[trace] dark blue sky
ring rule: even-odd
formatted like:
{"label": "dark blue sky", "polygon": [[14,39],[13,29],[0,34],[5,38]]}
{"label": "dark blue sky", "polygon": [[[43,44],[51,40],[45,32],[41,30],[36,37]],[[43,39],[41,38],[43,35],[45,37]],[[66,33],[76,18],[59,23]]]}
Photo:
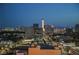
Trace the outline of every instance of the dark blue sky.
{"label": "dark blue sky", "polygon": [[73,26],[77,23],[79,23],[79,4],[54,4],[56,3],[48,4],[32,4],[34,3],[31,4],[27,3],[29,4],[25,3],[27,4],[0,4],[0,26],[2,23],[2,26],[30,26],[34,23],[38,23],[41,24],[41,18],[44,17],[45,17],[45,20],[47,24],[53,24],[57,26],[68,26],[68,24],[72,26]]}

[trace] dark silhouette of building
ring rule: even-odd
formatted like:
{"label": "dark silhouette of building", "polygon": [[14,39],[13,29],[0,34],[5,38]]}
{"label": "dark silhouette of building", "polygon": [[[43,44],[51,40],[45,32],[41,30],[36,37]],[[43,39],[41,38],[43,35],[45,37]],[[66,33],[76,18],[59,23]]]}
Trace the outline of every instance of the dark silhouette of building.
{"label": "dark silhouette of building", "polygon": [[73,32],[73,28],[66,28],[66,33],[64,33],[68,36],[72,36]]}
{"label": "dark silhouette of building", "polygon": [[79,34],[79,24],[76,24],[75,27],[75,32],[78,32]]}
{"label": "dark silhouette of building", "polygon": [[36,34],[39,32],[39,24],[33,24],[33,33]]}

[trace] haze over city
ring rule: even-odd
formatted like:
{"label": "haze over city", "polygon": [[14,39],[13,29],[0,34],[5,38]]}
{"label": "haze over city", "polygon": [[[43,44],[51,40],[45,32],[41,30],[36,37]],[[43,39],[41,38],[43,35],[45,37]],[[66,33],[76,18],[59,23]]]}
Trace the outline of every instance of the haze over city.
{"label": "haze over city", "polygon": [[18,3],[20,4],[0,4],[0,25],[5,26],[32,26],[33,23],[36,23],[41,24],[41,18],[44,17],[45,17],[45,21],[47,25],[48,24],[59,26],[73,26],[79,22],[79,4],[60,4],[62,3],[58,4],[53,3],[51,4],[40,4],[42,3],[36,4],[31,3],[33,4],[29,3],[31,4],[27,3],[28,4],[22,4]]}

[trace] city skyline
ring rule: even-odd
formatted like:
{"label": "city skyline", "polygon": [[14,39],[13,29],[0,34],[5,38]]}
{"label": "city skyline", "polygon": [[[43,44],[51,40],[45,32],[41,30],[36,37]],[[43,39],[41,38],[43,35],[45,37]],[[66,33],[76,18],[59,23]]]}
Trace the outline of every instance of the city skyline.
{"label": "city skyline", "polygon": [[47,4],[47,3],[45,4],[43,3],[44,4],[40,3],[35,4],[37,3],[33,3],[19,4],[21,3],[17,4],[19,3],[15,4],[14,3],[12,4],[0,4],[0,25],[7,26],[32,26],[32,24],[36,23],[41,24],[41,18],[44,17],[45,17],[45,21],[47,25],[48,24],[59,26],[75,26],[73,25],[78,24],[79,20],[79,4],[60,4],[62,3],[58,4],[53,3]]}

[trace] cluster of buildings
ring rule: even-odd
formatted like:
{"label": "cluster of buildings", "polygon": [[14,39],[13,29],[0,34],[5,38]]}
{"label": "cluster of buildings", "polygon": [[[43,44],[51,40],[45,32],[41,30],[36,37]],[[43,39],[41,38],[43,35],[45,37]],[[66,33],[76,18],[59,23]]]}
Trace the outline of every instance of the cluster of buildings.
{"label": "cluster of buildings", "polygon": [[[42,25],[40,27],[40,25],[36,23],[29,27],[22,26],[22,27],[11,28],[7,27],[9,28],[2,28],[1,27],[0,32],[3,31],[17,31],[15,32],[20,31],[26,32],[24,34],[17,34],[17,35],[22,36],[23,35],[24,39],[25,38],[31,39],[37,36],[38,37],[42,37],[43,33],[43,32],[48,35],[51,36],[62,36],[60,35],[65,36],[69,36],[73,34],[74,33],[78,33],[79,31],[79,24],[75,24],[77,25],[73,28],[71,27],[72,28],[62,27],[57,27],[53,25],[45,24],[45,21],[43,17],[42,20]],[[8,35],[10,34],[5,34],[5,33],[2,35]],[[16,37],[16,33],[14,34]],[[1,41],[1,37],[0,39]]]}
{"label": "cluster of buildings", "polygon": [[[66,43],[68,44],[63,44],[64,46],[79,46],[79,24],[76,24],[75,27],[57,27],[53,25],[46,24],[44,18],[42,18],[42,20],[41,27],[38,23],[34,23],[32,26],[28,27],[22,26],[23,27],[9,28],[10,27],[6,28],[1,28],[0,31],[0,47],[3,47],[13,48],[17,46],[22,46],[22,47],[26,45],[26,44],[29,45],[34,42],[36,42],[33,44],[38,44],[38,40],[39,42],[43,42],[44,40],[44,44],[52,45],[52,42],[54,46],[55,45],[54,42],[59,44],[60,43]],[[73,43],[74,43],[76,44],[74,45]],[[70,44],[71,42],[72,44]],[[1,49],[3,48],[0,48]]]}

